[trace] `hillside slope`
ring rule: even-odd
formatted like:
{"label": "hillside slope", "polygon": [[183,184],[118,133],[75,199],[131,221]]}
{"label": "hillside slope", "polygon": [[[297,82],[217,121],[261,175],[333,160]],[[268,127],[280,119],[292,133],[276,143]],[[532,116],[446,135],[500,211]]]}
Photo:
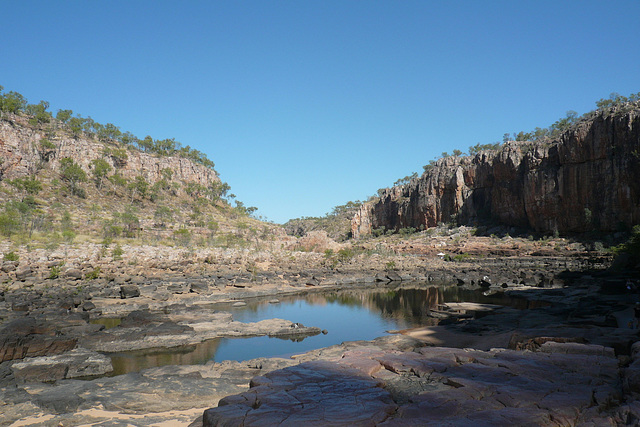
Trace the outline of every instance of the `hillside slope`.
{"label": "hillside slope", "polygon": [[543,233],[563,232],[608,231],[627,229],[640,222],[640,103],[636,101],[620,106],[598,110],[574,124],[557,138],[536,142],[508,142],[498,150],[481,152],[473,156],[443,158],[421,176],[407,184],[384,190],[378,200],[363,204],[352,220],[353,237],[365,236],[377,229],[396,230],[407,227],[421,228],[435,226],[440,223],[474,224],[488,222],[527,228]]}
{"label": "hillside slope", "polygon": [[228,185],[220,180],[210,161],[200,162],[184,156],[184,152],[169,153],[145,152],[112,138],[101,138],[93,132],[73,132],[69,125],[53,118],[43,123],[37,122],[31,114],[4,113],[0,117],[0,235],[14,243],[51,246],[63,243],[91,241],[108,243],[115,239],[123,244],[160,243],[185,245],[248,246],[275,233],[279,235],[285,232],[270,224],[264,223],[249,216],[254,208],[246,208],[240,201],[232,208],[227,197]]}

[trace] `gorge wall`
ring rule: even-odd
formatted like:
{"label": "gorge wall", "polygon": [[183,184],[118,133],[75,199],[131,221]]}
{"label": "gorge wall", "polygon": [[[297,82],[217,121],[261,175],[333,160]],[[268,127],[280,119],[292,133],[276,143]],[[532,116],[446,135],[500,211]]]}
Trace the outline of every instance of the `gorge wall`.
{"label": "gorge wall", "polygon": [[440,223],[476,224],[486,221],[531,229],[541,233],[558,232],[612,231],[640,223],[640,107],[638,103],[607,111],[597,111],[575,124],[556,139],[543,142],[507,142],[499,150],[482,152],[474,156],[442,158],[420,177],[404,185],[386,189],[378,200],[363,204],[352,220],[352,231],[354,238],[369,234],[375,229],[397,230],[406,227],[432,227]]}
{"label": "gorge wall", "polygon": [[[91,169],[91,161],[95,159],[103,159],[109,163],[113,170],[129,180],[142,176],[152,185],[163,178],[163,169],[172,170],[172,179],[178,181],[196,183],[205,187],[220,181],[215,171],[190,160],[176,156],[161,156],[133,150],[126,150],[126,156],[120,158],[105,154],[105,150],[121,147],[112,143],[104,142],[82,135],[75,137],[62,129],[52,130],[30,125],[26,117],[11,115],[0,120],[0,180],[18,178],[35,174],[43,168],[58,171],[60,166],[60,159],[71,158],[89,174]],[[40,142],[45,138],[55,145],[55,149],[44,150]]]}

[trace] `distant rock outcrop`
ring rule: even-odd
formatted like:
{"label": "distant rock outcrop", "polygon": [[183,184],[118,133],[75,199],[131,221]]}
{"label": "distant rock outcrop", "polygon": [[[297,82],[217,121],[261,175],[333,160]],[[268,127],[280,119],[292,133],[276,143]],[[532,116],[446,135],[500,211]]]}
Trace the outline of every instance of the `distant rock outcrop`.
{"label": "distant rock outcrop", "polygon": [[523,227],[544,233],[555,232],[583,232],[593,230],[612,231],[640,223],[640,109],[637,104],[632,108],[594,112],[589,119],[580,121],[556,139],[543,142],[507,142],[500,150],[481,152],[474,156],[445,158],[438,160],[432,169],[407,184],[387,189],[377,201],[364,204],[352,219],[352,232],[354,237],[370,234],[375,229],[397,230],[406,227],[431,227],[453,221],[459,224],[472,224],[488,220],[511,226]]}
{"label": "distant rock outcrop", "polygon": [[[194,183],[207,187],[211,184],[219,182],[219,178],[214,170],[185,158],[174,156],[165,156],[124,149],[122,145],[109,142],[104,142],[82,135],[75,137],[62,130],[57,131],[45,130],[29,125],[26,117],[12,115],[0,121],[0,180],[18,178],[35,174],[45,166],[55,171],[59,170],[61,158],[71,158],[88,173],[92,159],[103,159],[124,178],[132,180],[139,176],[143,176],[148,183],[153,184],[164,178],[163,170],[167,169],[172,170],[172,180]],[[55,148],[42,147],[42,139],[48,140]],[[113,154],[118,147],[123,152],[119,155]]]}

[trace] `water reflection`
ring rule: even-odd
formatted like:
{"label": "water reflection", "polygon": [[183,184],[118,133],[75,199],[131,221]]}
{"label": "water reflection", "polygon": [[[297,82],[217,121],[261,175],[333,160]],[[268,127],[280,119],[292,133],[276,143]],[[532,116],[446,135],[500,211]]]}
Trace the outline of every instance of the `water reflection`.
{"label": "water reflection", "polygon": [[104,325],[106,329],[114,328],[115,327],[120,325],[123,319],[119,318],[95,318],[97,319],[92,319],[89,323],[94,324]]}
{"label": "water reflection", "polygon": [[259,357],[287,357],[294,354],[355,340],[369,340],[385,335],[386,331],[439,324],[438,311],[444,302],[471,302],[509,306],[521,309],[533,308],[537,304],[522,298],[512,298],[501,293],[487,296],[478,291],[464,289],[454,285],[411,288],[358,289],[282,297],[279,304],[268,303],[272,298],[250,301],[243,307],[234,307],[230,304],[216,304],[216,310],[232,311],[235,321],[252,322],[273,318],[285,319],[328,330],[328,335],[317,335],[300,341],[265,337],[226,339],[215,339],[192,346],[170,349],[121,353],[113,356],[115,374],[137,371],[145,368],[173,364],[203,364],[211,360],[246,360]]}
{"label": "water reflection", "polygon": [[176,347],[168,349],[164,348],[156,349],[150,349],[110,354],[111,359],[114,370],[111,375],[119,375],[131,372],[137,372],[148,368],[169,365],[185,365],[204,364],[210,360],[216,352],[220,344],[221,339],[212,339],[196,345]]}

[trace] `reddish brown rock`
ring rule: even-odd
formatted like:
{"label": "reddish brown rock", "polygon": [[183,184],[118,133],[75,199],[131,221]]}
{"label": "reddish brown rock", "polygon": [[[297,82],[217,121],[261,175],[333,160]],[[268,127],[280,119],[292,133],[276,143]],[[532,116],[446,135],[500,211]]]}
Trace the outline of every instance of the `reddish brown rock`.
{"label": "reddish brown rock", "polygon": [[270,373],[252,380],[252,388],[244,393],[222,399],[217,407],[204,412],[203,426],[230,425],[259,426],[273,425],[336,426],[373,426],[387,419],[397,408],[388,392],[378,386],[379,382],[358,370],[331,362],[317,361],[306,363]]}
{"label": "reddish brown rock", "polygon": [[640,222],[640,117],[640,106],[632,110],[616,114],[597,112],[590,119],[581,121],[555,140],[543,142],[509,142],[498,151],[484,151],[472,157],[449,157],[438,160],[433,168],[408,184],[385,190],[378,201],[364,204],[352,219],[352,232],[355,237],[369,234],[375,229],[397,230],[406,227],[433,227],[442,222],[447,223],[454,219],[463,224],[469,224],[488,219],[507,225],[530,228],[540,232],[583,232],[597,228],[607,231],[615,231],[622,225],[629,227]]}
{"label": "reddish brown rock", "polygon": [[222,399],[217,407],[204,412],[204,426],[240,425],[353,425],[357,426],[456,425],[512,425],[535,426],[576,425],[594,420],[600,425],[611,425],[616,413],[605,412],[621,402],[620,372],[617,359],[606,352],[601,355],[594,354],[587,348],[574,354],[531,352],[504,350],[481,351],[477,350],[429,347],[404,352],[368,347],[347,351],[333,361],[308,362],[254,378],[248,391]]}
{"label": "reddish brown rock", "polygon": [[0,362],[28,357],[46,356],[60,354],[75,348],[77,341],[75,338],[56,336],[56,332],[44,323],[38,322],[31,318],[25,318],[13,321],[4,326],[0,332]]}

